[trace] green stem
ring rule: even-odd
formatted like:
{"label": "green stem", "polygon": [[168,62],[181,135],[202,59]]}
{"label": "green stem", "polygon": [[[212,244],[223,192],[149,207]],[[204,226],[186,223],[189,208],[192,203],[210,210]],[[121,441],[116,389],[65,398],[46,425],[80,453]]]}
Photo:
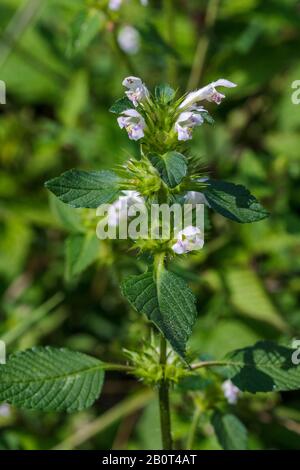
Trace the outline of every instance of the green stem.
{"label": "green stem", "polygon": [[[171,450],[173,446],[172,447],[171,426],[170,414],[169,393],[169,384],[164,375],[159,385],[159,398],[160,418],[161,430],[162,442],[162,446],[164,450]],[[160,364],[164,372],[167,359],[167,346],[166,339],[161,334],[160,355]]]}
{"label": "green stem", "polygon": [[196,408],[194,412],[189,434],[188,436],[186,449],[188,450],[192,450],[198,425],[201,413],[199,408]]}
{"label": "green stem", "polygon": [[205,21],[205,34],[200,37],[197,45],[192,68],[187,87],[187,91],[195,89],[199,84],[201,80],[204,65],[209,45],[209,34],[214,25],[217,18],[218,8],[219,4],[219,0],[209,0],[206,12]]}
{"label": "green stem", "polygon": [[200,368],[218,366],[222,366],[230,364],[228,361],[221,360],[217,360],[215,361],[204,361],[197,363],[193,364],[190,366],[191,370],[195,370]]}
{"label": "green stem", "polygon": [[115,371],[132,372],[136,369],[132,366],[129,366],[121,364],[105,363],[103,363],[102,366],[105,370]]}
{"label": "green stem", "polygon": [[107,411],[95,420],[79,428],[79,430],[56,446],[53,450],[70,450],[79,446],[97,434],[105,430],[115,422],[133,413],[142,408],[150,402],[153,397],[153,391],[147,389],[132,396],[128,397],[123,401]]}

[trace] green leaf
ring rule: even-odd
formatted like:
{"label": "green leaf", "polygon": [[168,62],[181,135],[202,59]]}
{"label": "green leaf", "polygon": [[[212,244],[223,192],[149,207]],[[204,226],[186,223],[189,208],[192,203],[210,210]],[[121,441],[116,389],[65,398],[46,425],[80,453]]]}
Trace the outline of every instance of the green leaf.
{"label": "green leaf", "polygon": [[134,109],[134,106],[132,102],[127,97],[123,97],[115,102],[110,108],[109,111],[116,114],[119,114],[129,109]]}
{"label": "green leaf", "polygon": [[98,258],[99,252],[99,241],[94,233],[90,232],[84,234],[74,234],[67,238],[66,243],[66,261],[65,276],[67,281],[71,281],[75,277],[78,275],[94,262]]}
{"label": "green leaf", "polygon": [[74,352],[66,349],[60,349],[47,346],[48,347],[38,347],[13,354],[5,365],[0,366],[0,400],[10,403],[20,408],[49,411],[63,411],[72,412],[81,410],[91,406],[98,397],[102,389],[104,374],[101,361],[97,359],[78,352]]}
{"label": "green leaf", "polygon": [[215,412],[212,418],[212,424],[214,428],[216,436],[221,446],[225,450],[247,450],[247,431],[245,427],[241,421],[234,415],[230,414],[222,414],[219,412]]}
{"label": "green leaf", "polygon": [[244,186],[222,181],[212,180],[207,180],[205,184],[209,185],[204,189],[204,193],[208,202],[213,209],[223,215],[223,216],[240,223],[248,223],[258,221],[268,217],[269,213],[265,210],[257,200]]}
{"label": "green leaf", "polygon": [[156,154],[153,154],[149,156],[151,162],[156,169],[159,173],[162,179],[168,186],[172,188],[176,187],[180,183],[187,172],[187,162],[185,156],[175,151],[171,151],[161,156]]}
{"label": "green leaf", "polygon": [[119,178],[113,171],[93,171],[89,172],[72,169],[53,179],[45,183],[45,186],[63,202],[73,207],[90,208],[97,208],[100,204],[109,203],[117,197],[119,190],[118,186]]}
{"label": "green leaf", "polygon": [[71,29],[69,41],[67,49],[67,53],[69,57],[73,57],[77,54],[82,53],[88,46],[100,30],[104,22],[104,17],[102,13],[94,9],[90,10],[85,9],[79,12],[72,24]]}
{"label": "green leaf", "polygon": [[155,87],[155,97],[158,102],[165,105],[169,104],[174,98],[176,93],[174,89],[169,86],[171,85],[166,84],[162,84]]}
{"label": "green leaf", "polygon": [[170,343],[174,349],[180,356],[184,357],[187,341],[191,334],[192,330],[197,314],[195,306],[195,297],[182,278],[162,268],[157,278],[157,284],[151,271],[138,276],[133,276],[125,280],[121,286],[123,294],[137,311],[146,315],[159,329]]}
{"label": "green leaf", "polygon": [[268,323],[281,331],[286,331],[288,326],[269,298],[258,276],[253,270],[245,268],[243,269],[231,269],[226,274],[226,280],[231,296],[231,301],[235,308],[242,314],[251,318]]}
{"label": "green leaf", "polygon": [[300,389],[300,365],[293,364],[292,360],[295,350],[267,341],[261,341],[252,346],[230,352],[226,355],[225,360],[227,364],[224,369],[226,375],[241,391],[247,391],[253,393],[262,392],[296,390]]}

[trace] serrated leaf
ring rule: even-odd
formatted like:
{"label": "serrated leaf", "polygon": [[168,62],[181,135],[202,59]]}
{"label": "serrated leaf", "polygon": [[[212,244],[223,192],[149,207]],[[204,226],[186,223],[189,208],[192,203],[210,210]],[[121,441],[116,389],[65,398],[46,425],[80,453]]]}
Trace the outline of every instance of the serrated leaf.
{"label": "serrated leaf", "polygon": [[249,269],[243,268],[245,269],[231,269],[226,274],[226,280],[231,296],[231,302],[238,311],[242,314],[260,321],[263,321],[273,326],[281,331],[286,331],[288,326],[270,300],[262,285],[260,280],[255,272]]}
{"label": "serrated leaf", "polygon": [[224,216],[234,221],[241,223],[249,223],[261,220],[269,216],[269,214],[258,201],[244,186],[218,180],[207,180],[205,184],[209,185],[203,191],[212,209],[218,212]]}
{"label": "serrated leaf", "polygon": [[167,84],[162,84],[155,87],[155,97],[158,102],[165,105],[169,104],[174,98],[176,93],[174,89]]}
{"label": "serrated leaf", "polygon": [[153,165],[159,173],[162,179],[168,186],[172,188],[176,187],[180,183],[187,172],[187,162],[185,156],[175,151],[170,151],[163,155],[152,154],[149,157]]}
{"label": "serrated leaf", "polygon": [[99,254],[99,241],[96,236],[96,233],[88,232],[84,234],[74,234],[67,238],[66,243],[66,259],[65,276],[67,281],[71,281],[75,277],[81,273],[97,259]]}
{"label": "serrated leaf", "polygon": [[186,344],[191,334],[196,317],[195,298],[191,291],[182,278],[164,269],[163,269],[157,279],[157,284],[154,280],[153,274],[151,271],[139,276],[133,276],[124,281],[122,285],[122,290],[123,294],[137,311],[146,315],[161,331],[177,353],[183,357],[185,353]]}
{"label": "serrated leaf", "polygon": [[89,172],[72,169],[64,173],[60,176],[46,182],[45,186],[63,202],[75,208],[97,208],[100,204],[109,203],[117,197],[119,190],[118,186],[119,178],[113,171],[93,171]]}
{"label": "serrated leaf", "polygon": [[7,364],[0,366],[0,401],[8,402],[21,408],[48,411],[63,411],[72,412],[81,410],[91,406],[98,397],[102,389],[104,374],[101,361],[97,359],[78,352],[50,347],[39,347],[16,353],[10,356]]}
{"label": "serrated leaf", "polygon": [[292,361],[294,350],[268,341],[261,341],[252,346],[237,350],[227,354],[224,361],[228,365],[223,369],[226,375],[241,391],[247,391],[253,393],[262,392],[296,390],[300,389],[300,364],[296,365]]}
{"label": "serrated leaf", "polygon": [[241,421],[234,415],[230,414],[222,414],[219,412],[215,412],[211,420],[218,440],[221,446],[225,450],[247,450],[247,431],[245,427]]}
{"label": "serrated leaf", "polygon": [[134,106],[132,102],[127,97],[123,97],[115,102],[110,108],[109,111],[116,114],[119,114],[129,109],[134,109]]}

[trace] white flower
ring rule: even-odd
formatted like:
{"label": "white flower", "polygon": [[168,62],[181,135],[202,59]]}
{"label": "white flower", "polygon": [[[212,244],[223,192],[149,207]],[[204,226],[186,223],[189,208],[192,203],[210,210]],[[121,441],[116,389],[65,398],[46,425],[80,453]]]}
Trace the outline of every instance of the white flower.
{"label": "white flower", "polygon": [[134,27],[130,26],[125,26],[120,29],[120,30],[118,34],[118,42],[121,49],[128,54],[135,54],[139,51],[140,45],[140,37],[139,33]]}
{"label": "white flower", "polygon": [[133,109],[129,109],[122,112],[122,116],[117,119],[119,126],[121,129],[125,128],[127,132],[130,139],[135,141],[140,139],[144,137],[144,129],[146,125],[144,119],[139,112]]}
{"label": "white flower", "polygon": [[195,104],[203,100],[206,100],[211,102],[215,102],[216,104],[220,104],[222,100],[225,96],[217,91],[215,87],[221,86],[230,88],[238,85],[232,82],[225,79],[220,79],[215,81],[200,89],[195,91],[188,94],[184,101],[180,104],[179,109],[186,109]]}
{"label": "white flower", "polygon": [[[121,6],[123,2],[123,0],[109,0],[109,7],[110,9],[115,11],[119,9]],[[148,4],[148,0],[140,0],[141,4],[144,6],[146,6]]]}
{"label": "white flower", "polygon": [[123,0],[110,0],[109,3],[109,7],[110,9],[115,11],[119,9],[121,6]]}
{"label": "white flower", "polygon": [[206,112],[206,110],[202,107],[191,106],[189,111],[186,111],[180,114],[175,124],[175,129],[178,134],[178,141],[184,141],[192,139],[193,128],[200,125],[205,121],[201,113]]}
{"label": "white flower", "polygon": [[235,404],[237,403],[240,392],[239,388],[234,385],[231,380],[227,380],[223,382],[222,387],[221,385],[224,395],[224,396],[227,400],[229,404]]}
{"label": "white flower", "polygon": [[0,406],[0,415],[1,417],[5,417],[5,418],[10,416],[11,414],[11,410],[10,405],[9,405],[5,403],[1,405]]}
{"label": "white flower", "polygon": [[136,191],[132,190],[124,190],[123,195],[118,198],[111,206],[108,212],[108,217],[107,221],[108,225],[112,226],[116,226],[120,224],[121,219],[125,219],[127,216],[128,209],[135,204],[143,204],[144,200],[142,196]]}
{"label": "white flower", "polygon": [[197,227],[189,226],[179,232],[177,236],[177,242],[172,246],[172,250],[177,254],[183,254],[194,250],[198,250],[203,248],[204,243],[204,239],[201,230]]}
{"label": "white flower", "polygon": [[130,77],[127,77],[123,80],[122,85],[129,89],[125,93],[129,100],[133,103],[135,107],[137,107],[139,103],[146,99],[149,95],[149,92],[146,86],[145,86],[140,78],[132,76],[128,76]]}

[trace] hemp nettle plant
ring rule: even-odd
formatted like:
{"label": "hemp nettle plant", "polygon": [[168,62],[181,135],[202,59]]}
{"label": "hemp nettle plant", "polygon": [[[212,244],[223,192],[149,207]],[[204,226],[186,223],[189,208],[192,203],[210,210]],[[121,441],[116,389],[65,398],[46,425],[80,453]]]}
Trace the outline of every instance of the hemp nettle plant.
{"label": "hemp nettle plant", "polygon": [[73,169],[47,182],[46,186],[60,201],[59,210],[63,213],[65,205],[76,209],[65,217],[72,233],[67,242],[67,253],[69,257],[69,276],[78,274],[96,258],[99,241],[95,237],[97,219],[95,209],[104,204],[111,204],[102,219],[108,227],[119,227],[124,207],[129,210],[136,203],[142,203],[149,213],[154,204],[191,206],[192,222],[177,232],[172,224],[169,238],[151,237],[151,232],[128,241],[135,255],[139,256],[148,267],[146,271],[123,279],[120,284],[121,291],[136,313],[136,322],[142,321],[142,314],[149,320],[149,335],[131,351],[123,350],[123,363],[117,364],[66,349],[51,347],[38,347],[11,355],[6,365],[1,366],[0,399],[21,408],[37,410],[75,412],[89,407],[99,398],[106,370],[117,370],[134,376],[146,386],[158,391],[162,442],[163,449],[173,448],[170,390],[178,392],[182,401],[188,396],[195,410],[185,448],[192,449],[199,419],[209,419],[223,449],[247,449],[247,431],[235,414],[235,403],[247,393],[282,391],[300,389],[300,366],[292,363],[293,349],[267,341],[262,341],[219,358],[194,357],[186,348],[197,318],[195,296],[183,277],[177,274],[176,261],[196,250],[205,249],[203,229],[193,223],[197,204],[204,204],[206,212],[215,211],[236,223],[254,223],[266,218],[268,213],[251,193],[243,186],[210,178],[197,166],[187,147],[197,126],[214,123],[212,117],[202,105],[207,101],[219,104],[225,96],[219,92],[219,87],[233,88],[235,84],[223,78],[200,89],[181,96],[168,85],[159,85],[151,93],[139,77],[129,76],[123,82],[126,95],[115,103],[110,111],[118,115],[117,122],[131,140],[139,141],[140,155],[109,171],[84,171]]}

